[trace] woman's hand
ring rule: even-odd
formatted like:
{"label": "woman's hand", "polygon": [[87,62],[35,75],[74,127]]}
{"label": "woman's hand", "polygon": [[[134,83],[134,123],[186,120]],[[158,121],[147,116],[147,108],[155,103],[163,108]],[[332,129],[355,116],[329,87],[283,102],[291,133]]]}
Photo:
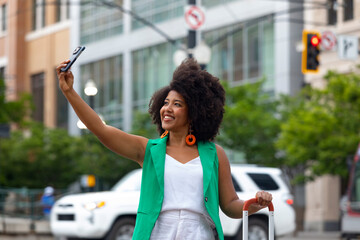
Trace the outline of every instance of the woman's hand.
{"label": "woman's hand", "polygon": [[66,67],[70,60],[65,60],[67,61],[63,61],[56,69],[57,74],[59,81],[59,85],[60,89],[64,92],[67,92],[73,89],[73,85],[74,79],[72,72],[69,70],[65,72],[63,72],[62,73],[61,68]]}
{"label": "woman's hand", "polygon": [[254,212],[256,212],[264,208],[268,207],[272,200],[272,195],[269,193],[264,191],[260,191],[256,193],[256,195],[257,203],[251,205],[251,208],[252,206]]}

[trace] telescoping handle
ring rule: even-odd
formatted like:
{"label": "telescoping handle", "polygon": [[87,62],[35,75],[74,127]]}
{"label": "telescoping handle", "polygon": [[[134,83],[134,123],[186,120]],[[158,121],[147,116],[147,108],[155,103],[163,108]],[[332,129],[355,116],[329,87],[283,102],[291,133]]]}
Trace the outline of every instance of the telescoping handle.
{"label": "telescoping handle", "polygon": [[[257,199],[255,198],[253,198],[246,201],[245,202],[243,206],[243,240],[248,240],[248,210],[250,205],[254,203],[257,203]],[[269,240],[274,240],[274,210],[273,205],[271,202],[268,206],[269,212]]]}

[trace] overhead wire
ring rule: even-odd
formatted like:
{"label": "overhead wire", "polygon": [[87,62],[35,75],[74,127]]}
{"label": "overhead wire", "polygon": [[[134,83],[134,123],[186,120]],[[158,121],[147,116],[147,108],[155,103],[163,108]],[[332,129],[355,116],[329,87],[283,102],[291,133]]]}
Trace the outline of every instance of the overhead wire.
{"label": "overhead wire", "polygon": [[[112,1],[98,0],[91,0],[69,1],[65,3],[54,0],[55,1],[46,1],[41,3],[37,3],[36,6],[55,5],[80,5],[93,4],[99,6],[104,6],[117,9],[122,12],[130,15],[135,19],[141,22],[151,28],[165,38],[168,42],[181,48],[185,50],[183,46],[178,43],[178,41],[172,38],[154,24],[147,20],[141,17],[131,10],[125,9],[121,6]],[[317,4],[319,6],[305,7],[299,7],[289,8],[270,13],[262,16],[244,21],[236,24],[240,24],[243,26],[251,26],[265,20],[269,20],[269,17],[276,21],[275,18],[283,14],[288,14],[298,12],[303,12],[308,10],[327,9],[328,5],[318,1],[291,0],[261,0],[264,1],[285,1],[298,4],[305,3],[313,4]],[[228,36],[242,30],[242,28],[236,28],[221,36],[217,39],[212,41],[209,45],[212,46],[224,39]],[[304,23],[302,24],[311,23],[304,20],[294,19],[283,19],[280,21],[289,21],[295,23]],[[16,16],[22,13],[21,11],[17,11],[14,15],[8,17]],[[32,7],[28,7],[30,8],[24,9],[24,11],[32,11]],[[320,23],[310,22],[319,25],[326,25],[326,23]]]}

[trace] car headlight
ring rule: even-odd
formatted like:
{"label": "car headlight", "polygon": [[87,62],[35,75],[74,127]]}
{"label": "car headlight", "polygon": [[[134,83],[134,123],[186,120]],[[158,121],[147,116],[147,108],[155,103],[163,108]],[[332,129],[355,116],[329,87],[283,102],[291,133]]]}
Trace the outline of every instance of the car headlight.
{"label": "car headlight", "polygon": [[98,202],[91,202],[84,204],[83,205],[84,208],[89,211],[92,211],[96,209],[104,207],[106,202],[104,201],[100,201]]}

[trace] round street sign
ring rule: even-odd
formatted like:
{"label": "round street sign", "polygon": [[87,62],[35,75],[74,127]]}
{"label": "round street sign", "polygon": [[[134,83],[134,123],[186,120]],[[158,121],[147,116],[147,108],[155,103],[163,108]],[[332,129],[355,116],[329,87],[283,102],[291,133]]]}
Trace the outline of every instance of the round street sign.
{"label": "round street sign", "polygon": [[331,31],[325,31],[322,33],[321,40],[321,45],[323,49],[328,50],[335,50],[337,42],[335,34]]}
{"label": "round street sign", "polygon": [[196,30],[201,27],[204,23],[205,19],[205,15],[202,9],[196,6],[189,6],[185,11],[185,20],[191,30]]}

